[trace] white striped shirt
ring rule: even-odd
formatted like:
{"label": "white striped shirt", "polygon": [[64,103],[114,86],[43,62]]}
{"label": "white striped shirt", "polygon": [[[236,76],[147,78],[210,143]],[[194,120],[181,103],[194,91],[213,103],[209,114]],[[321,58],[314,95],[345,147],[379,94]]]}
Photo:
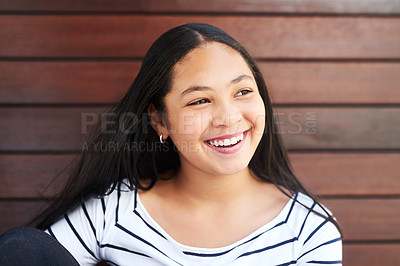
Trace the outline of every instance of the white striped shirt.
{"label": "white striped shirt", "polygon": [[79,207],[51,226],[46,232],[56,238],[75,258],[82,265],[92,265],[103,259],[112,265],[258,265],[323,265],[327,264],[342,265],[342,242],[338,230],[332,223],[317,215],[298,203],[295,199],[309,207],[323,213],[311,198],[301,193],[295,194],[275,218],[246,237],[230,245],[219,248],[202,248],[192,247],[178,243],[154,221],[142,204],[138,195],[136,209],[134,203],[136,194],[130,190],[123,183],[109,195],[99,198],[94,198],[85,202]]}

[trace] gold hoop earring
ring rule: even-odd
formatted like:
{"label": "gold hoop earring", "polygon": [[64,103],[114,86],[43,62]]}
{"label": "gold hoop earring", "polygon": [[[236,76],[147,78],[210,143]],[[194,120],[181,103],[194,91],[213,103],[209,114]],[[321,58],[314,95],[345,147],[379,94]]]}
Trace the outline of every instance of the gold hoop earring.
{"label": "gold hoop earring", "polygon": [[161,133],[159,137],[161,143],[163,144],[167,141],[162,139],[164,138],[163,137]]}

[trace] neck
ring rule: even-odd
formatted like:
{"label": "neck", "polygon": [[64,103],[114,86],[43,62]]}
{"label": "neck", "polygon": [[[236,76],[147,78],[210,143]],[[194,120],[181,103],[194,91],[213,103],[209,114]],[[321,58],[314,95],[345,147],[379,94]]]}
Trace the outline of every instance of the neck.
{"label": "neck", "polygon": [[251,191],[257,181],[251,173],[251,171],[247,168],[240,172],[230,175],[216,175],[209,173],[207,173],[191,168],[189,172],[188,169],[181,168],[178,174],[171,180],[177,194],[188,203],[199,205],[216,205],[225,204],[233,202],[241,196]]}

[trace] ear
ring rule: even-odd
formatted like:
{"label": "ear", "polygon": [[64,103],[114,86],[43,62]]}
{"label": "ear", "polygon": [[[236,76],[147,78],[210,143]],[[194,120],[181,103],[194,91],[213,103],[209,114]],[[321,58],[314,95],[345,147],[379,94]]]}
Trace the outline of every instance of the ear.
{"label": "ear", "polygon": [[163,117],[161,112],[157,111],[157,110],[153,104],[151,103],[148,108],[148,111],[149,119],[153,129],[156,131],[157,135],[163,134],[163,139],[166,139],[168,136],[168,132],[167,127],[164,122]]}

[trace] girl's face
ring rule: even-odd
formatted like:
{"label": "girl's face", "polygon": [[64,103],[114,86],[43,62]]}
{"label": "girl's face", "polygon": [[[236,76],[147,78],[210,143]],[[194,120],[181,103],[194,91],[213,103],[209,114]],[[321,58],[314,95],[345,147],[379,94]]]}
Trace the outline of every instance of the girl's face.
{"label": "girl's face", "polygon": [[[167,123],[161,127],[163,134],[167,132],[179,151],[182,169],[195,169],[215,175],[225,175],[234,174],[246,169],[261,139],[265,125],[265,107],[254,78],[251,71],[240,54],[231,48],[221,43],[213,42],[201,46],[188,53],[180,62],[175,65],[170,92],[166,95],[165,100],[167,112]],[[164,134],[164,138],[168,137]]]}

